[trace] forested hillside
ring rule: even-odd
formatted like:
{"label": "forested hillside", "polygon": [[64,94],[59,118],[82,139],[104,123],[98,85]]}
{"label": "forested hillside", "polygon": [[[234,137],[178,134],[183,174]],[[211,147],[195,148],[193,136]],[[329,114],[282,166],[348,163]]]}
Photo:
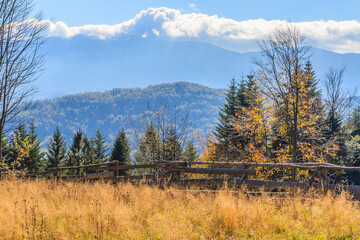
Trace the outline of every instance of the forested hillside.
{"label": "forested hillside", "polygon": [[52,100],[43,100],[35,102],[34,108],[28,113],[30,120],[34,119],[40,139],[43,145],[47,143],[48,139],[54,131],[57,124],[69,144],[76,130],[81,129],[87,136],[91,136],[95,134],[96,129],[100,128],[109,144],[114,141],[119,130],[123,128],[128,132],[131,141],[131,124],[128,115],[130,114],[133,120],[131,121],[141,121],[141,116],[147,109],[147,103],[154,107],[167,104],[170,110],[176,106],[179,110],[180,116],[188,113],[191,121],[191,125],[194,131],[198,133],[213,129],[218,117],[219,108],[224,102],[224,89],[212,89],[196,84],[184,82],[155,85],[146,88],[118,89],[114,89],[110,91],[78,94],[66,96]]}

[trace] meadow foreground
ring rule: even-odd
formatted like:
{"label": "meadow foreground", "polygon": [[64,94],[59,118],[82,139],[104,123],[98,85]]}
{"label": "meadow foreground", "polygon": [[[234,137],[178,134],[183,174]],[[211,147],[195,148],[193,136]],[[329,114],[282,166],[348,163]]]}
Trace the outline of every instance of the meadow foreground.
{"label": "meadow foreground", "polygon": [[360,238],[360,204],[350,200],[345,193],[335,197],[318,195],[311,198],[296,198],[281,200],[275,200],[268,196],[252,197],[224,190],[217,193],[202,193],[179,191],[175,189],[168,189],[162,190],[156,187],[138,186],[127,184],[113,185],[99,182],[93,183],[57,183],[52,181],[38,180],[34,181],[26,180],[5,180],[0,182],[1,201],[0,206],[0,235],[2,239],[315,239]]}

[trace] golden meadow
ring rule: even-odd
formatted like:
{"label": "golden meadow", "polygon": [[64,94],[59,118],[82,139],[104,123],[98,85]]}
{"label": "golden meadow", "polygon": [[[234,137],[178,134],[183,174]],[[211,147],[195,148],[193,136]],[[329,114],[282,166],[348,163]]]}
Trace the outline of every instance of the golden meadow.
{"label": "golden meadow", "polygon": [[360,207],[358,202],[351,200],[349,195],[343,193],[338,196],[314,194],[306,196],[302,194],[291,198],[278,198],[265,194],[258,196],[249,196],[241,192],[236,192],[226,189],[216,192],[182,191],[174,188],[161,189],[144,185],[118,184],[112,184],[101,182],[90,183],[72,182],[60,182],[41,180],[2,180],[0,184],[1,199],[0,204],[0,238],[5,239],[348,239],[360,237]]}

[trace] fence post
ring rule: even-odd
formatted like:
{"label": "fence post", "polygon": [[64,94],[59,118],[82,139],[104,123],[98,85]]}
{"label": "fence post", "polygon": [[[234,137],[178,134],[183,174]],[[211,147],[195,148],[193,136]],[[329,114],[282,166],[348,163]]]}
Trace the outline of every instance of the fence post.
{"label": "fence post", "polygon": [[328,189],[328,184],[327,173],[327,169],[325,168],[320,168],[320,172],[322,180],[321,183],[322,181],[323,190],[325,194],[327,193]]}
{"label": "fence post", "polygon": [[115,168],[114,171],[114,177],[120,176],[119,175],[119,170],[116,168],[119,166],[119,162],[115,160],[114,162],[113,160],[113,164]]}
{"label": "fence post", "polygon": [[56,174],[58,182],[61,178],[62,173],[62,169],[59,167],[62,167],[62,165],[57,165]]}

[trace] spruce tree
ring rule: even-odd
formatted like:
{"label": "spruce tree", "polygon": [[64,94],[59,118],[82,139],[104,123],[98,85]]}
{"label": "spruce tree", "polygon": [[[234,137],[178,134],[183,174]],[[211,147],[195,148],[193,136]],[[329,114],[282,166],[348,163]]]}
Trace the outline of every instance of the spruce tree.
{"label": "spruce tree", "polygon": [[[65,163],[68,166],[79,166],[82,164],[82,160],[83,140],[83,134],[80,129],[74,135],[72,143],[69,147],[68,155],[67,159]],[[73,172],[79,172],[79,170],[75,170],[77,171],[70,171]]]}
{"label": "spruce tree", "polygon": [[189,141],[182,155],[182,159],[183,161],[192,162],[196,161],[198,158],[198,154],[196,150],[192,141]]}
{"label": "spruce tree", "polygon": [[228,90],[225,96],[226,101],[223,107],[220,108],[219,115],[219,121],[215,127],[215,131],[214,133],[216,137],[217,141],[216,148],[215,158],[228,158],[233,159],[236,154],[237,148],[236,143],[236,139],[237,133],[233,125],[233,122],[236,116],[237,111],[240,107],[238,103],[242,101],[243,94],[238,90],[242,88],[241,87],[238,89],[235,79],[232,79]]}
{"label": "spruce tree", "polygon": [[28,154],[28,147],[26,143],[28,142],[28,134],[26,130],[26,127],[24,123],[19,123],[21,124],[17,125],[13,133],[10,138],[10,143],[9,145],[10,149],[9,158],[5,160],[8,165],[15,164],[13,163],[18,162],[17,166],[17,170],[25,170],[25,158]]}
{"label": "spruce tree", "polygon": [[358,135],[360,136],[360,105],[356,106],[353,111],[346,124],[345,123],[347,132],[351,137]]}
{"label": "spruce tree", "polygon": [[140,141],[138,148],[138,150],[135,154],[135,159],[137,163],[142,164],[153,163],[159,161],[161,161],[161,145],[156,131],[153,124],[150,124],[146,130],[144,135]]}
{"label": "spruce tree", "polygon": [[239,94],[237,90],[237,84],[234,78],[233,78],[230,83],[229,88],[226,94],[225,93],[225,98],[226,102],[225,102],[223,107],[220,107],[219,116],[219,122],[217,123],[215,128],[216,130],[215,134],[218,140],[223,143],[226,148],[227,144],[228,146],[229,136],[233,132],[233,128],[231,122],[231,118],[235,116],[237,104],[237,96],[239,96]]}
{"label": "spruce tree", "polygon": [[100,161],[99,160],[95,158],[94,151],[93,147],[90,140],[84,135],[83,138],[82,151],[80,152],[82,152],[81,156],[82,160],[82,164],[86,165],[89,164],[93,164],[100,163]]}
{"label": "spruce tree", "polygon": [[238,85],[233,78],[230,84],[229,89],[226,94],[226,102],[222,108],[220,108],[219,117],[219,122],[216,126],[215,134],[217,141],[215,155],[213,158],[224,158],[233,161],[239,161],[243,154],[242,154],[247,143],[246,134],[238,130],[236,124],[246,121],[247,116],[244,115],[244,110],[256,106],[253,106],[258,93],[253,75],[248,75],[246,80],[242,79]]}
{"label": "spruce tree", "polygon": [[[130,153],[130,149],[128,141],[126,137],[126,134],[124,129],[122,129],[118,134],[113,146],[110,158],[113,162],[114,160],[119,161],[120,164],[127,164],[131,162]],[[124,170],[120,170],[118,174],[121,175],[125,175],[128,173]]]}
{"label": "spruce tree", "polygon": [[181,148],[181,144],[177,135],[175,129],[171,128],[168,135],[165,138],[163,149],[164,153],[165,161],[180,161],[181,159],[182,150]]}
{"label": "spruce tree", "polygon": [[38,136],[36,132],[36,127],[34,122],[33,121],[30,123],[29,130],[29,143],[30,147],[29,152],[29,156],[27,160],[26,159],[26,164],[29,171],[34,172],[38,171],[44,165],[43,160],[45,153],[41,151],[41,147],[40,146],[41,142],[38,140]]}
{"label": "spruce tree", "polygon": [[[358,105],[353,111],[351,115],[344,125],[345,125],[345,130],[347,137],[346,145],[347,155],[347,162],[349,165],[356,166],[360,166],[360,105]],[[346,176],[347,176],[350,184],[360,185],[360,173],[358,172],[347,172]]]}
{"label": "spruce tree", "polygon": [[49,144],[47,150],[47,162],[46,164],[48,168],[55,167],[56,167],[62,163],[66,160],[67,153],[67,149],[65,139],[62,135],[58,126],[57,125],[56,129],[53,134],[51,140],[50,138]]}
{"label": "spruce tree", "polygon": [[106,145],[106,141],[102,134],[102,132],[99,128],[98,130],[97,128],[95,137],[92,138],[91,142],[92,142],[94,157],[96,162],[105,162],[107,158],[108,154],[107,155],[108,148]]}

